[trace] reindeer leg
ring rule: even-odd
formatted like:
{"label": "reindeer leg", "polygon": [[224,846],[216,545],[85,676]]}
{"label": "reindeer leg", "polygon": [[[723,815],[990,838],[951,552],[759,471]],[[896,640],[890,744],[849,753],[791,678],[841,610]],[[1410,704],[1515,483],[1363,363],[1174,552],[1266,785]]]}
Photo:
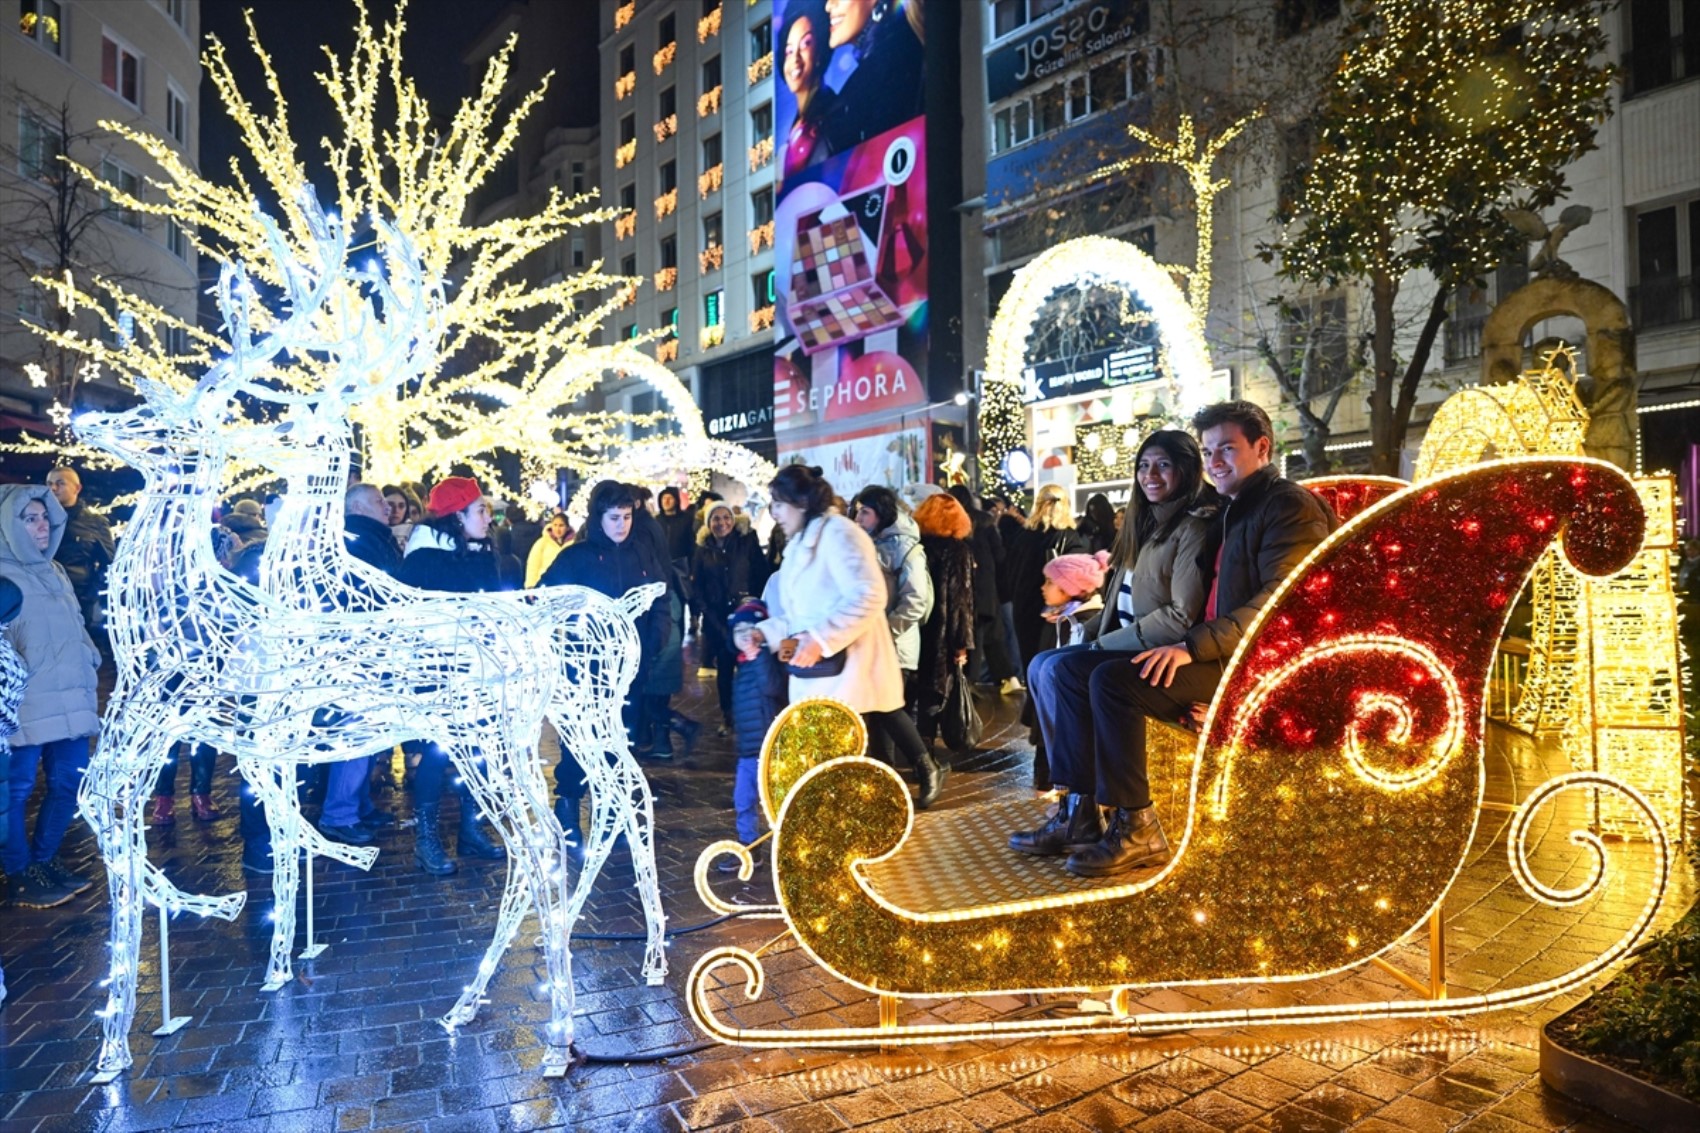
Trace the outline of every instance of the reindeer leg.
{"label": "reindeer leg", "polygon": [[655,857],[653,800],[647,779],[628,750],[621,749],[616,755],[616,771],[619,777],[618,795],[628,804],[625,832],[632,859],[636,887],[645,911],[647,936],[643,973],[649,986],[663,984],[667,970],[665,947],[665,915],[662,908]]}
{"label": "reindeer leg", "polygon": [[294,782],[294,763],[279,767],[250,757],[238,756],[238,767],[262,804],[271,833],[273,856],[272,885],[274,902],[271,918],[273,926],[271,954],[262,991],[277,991],[293,978],[291,955],[295,934],[296,898],[300,883],[300,872],[296,849],[301,843],[301,822]]}
{"label": "reindeer leg", "polygon": [[138,758],[122,758],[134,749],[125,744],[127,729],[116,728],[103,733],[79,790],[79,810],[96,835],[108,876],[111,905],[110,953],[106,1004],[98,1013],[102,1020],[102,1040],[94,1081],[109,1083],[133,1063],[127,1036],[134,1018],[145,898],[143,879],[147,857],[144,805],[164,761],[167,744],[156,740],[142,747]]}

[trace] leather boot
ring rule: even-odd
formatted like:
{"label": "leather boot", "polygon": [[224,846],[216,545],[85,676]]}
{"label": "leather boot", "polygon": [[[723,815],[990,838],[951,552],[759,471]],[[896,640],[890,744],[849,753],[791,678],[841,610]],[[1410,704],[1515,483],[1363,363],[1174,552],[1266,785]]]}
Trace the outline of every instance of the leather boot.
{"label": "leather boot", "polygon": [[506,860],[506,854],[503,848],[491,842],[483,830],[476,802],[464,785],[460,788],[461,802],[456,852],[458,856],[493,861]]}
{"label": "leather boot", "polygon": [[1114,876],[1161,863],[1169,857],[1169,848],[1154,808],[1149,806],[1138,810],[1116,808],[1102,838],[1096,845],[1072,853],[1065,864],[1067,871],[1077,876],[1088,877]]}
{"label": "leather boot", "polygon": [[558,798],[554,805],[554,813],[562,829],[569,860],[579,862],[583,860],[584,850],[584,835],[579,823],[579,800],[573,799]]}
{"label": "leather boot", "polygon": [[222,813],[213,803],[209,794],[199,793],[191,793],[191,812],[196,821],[209,822],[221,817]]}
{"label": "leather boot", "polygon": [[455,873],[457,868],[447,857],[438,827],[439,807],[434,805],[416,808],[415,856],[424,872],[436,876],[443,876]]}
{"label": "leather boot", "polygon": [[1008,843],[1012,850],[1037,856],[1059,856],[1075,853],[1095,846],[1102,837],[1102,826],[1099,808],[1091,797],[1071,792],[1061,800],[1047,822],[1035,830],[1012,833]]}
{"label": "leather boot", "polygon": [[691,755],[702,727],[700,723],[675,710],[669,712],[669,725],[671,729],[678,732],[683,742],[686,756]]}
{"label": "leather boot", "polygon": [[175,824],[174,809],[174,797],[165,795],[154,795],[151,819],[151,824],[155,826],[171,826]]}
{"label": "leather boot", "polygon": [[937,800],[942,792],[949,768],[940,764],[930,752],[925,752],[917,759],[915,768],[919,783],[919,793],[916,805],[917,810],[928,810]]}

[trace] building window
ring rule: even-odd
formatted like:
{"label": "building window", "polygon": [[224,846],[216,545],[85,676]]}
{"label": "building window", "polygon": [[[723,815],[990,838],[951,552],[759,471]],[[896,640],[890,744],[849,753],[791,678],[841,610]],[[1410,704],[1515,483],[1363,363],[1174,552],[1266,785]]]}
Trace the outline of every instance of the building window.
{"label": "building window", "polygon": [[751,61],[747,69],[748,82],[752,85],[772,75],[773,65],[772,25],[770,20],[764,20],[753,27],[750,31],[749,49]]}
{"label": "building window", "polygon": [[157,0],[168,16],[181,30],[187,27],[187,0]]}
{"label": "building window", "polygon": [[1454,292],[1445,328],[1444,355],[1447,365],[1480,357],[1482,333],[1488,315],[1497,303],[1528,282],[1527,252],[1519,245],[1518,249],[1493,272],[1479,288],[1469,283]]}
{"label": "building window", "polygon": [[635,58],[635,43],[628,43],[621,48],[618,57],[619,61],[618,70],[619,75],[635,74],[636,67]]}
{"label": "building window", "polygon": [[571,239],[571,263],[574,268],[582,268],[586,266],[587,257],[585,237],[581,234],[574,234]]}
{"label": "building window", "polygon": [[724,234],[723,213],[716,212],[706,215],[703,220],[704,247],[717,247],[722,245],[724,241]]}
{"label": "building window", "polygon": [[702,143],[702,168],[708,169],[721,164],[723,159],[722,148],[722,134],[716,133],[704,139]]}
{"label": "building window", "polygon": [[676,190],[678,184],[677,173],[677,162],[672,160],[661,163],[658,171],[659,183],[659,191],[664,194],[668,192]]}
{"label": "building window", "polygon": [[1280,170],[1277,180],[1277,214],[1284,217],[1295,215],[1303,198],[1305,185],[1317,147],[1316,122],[1310,118],[1280,129]]}
{"label": "building window", "polygon": [[755,107],[751,112],[751,136],[756,139],[771,138],[774,130],[773,109],[771,102]]}
{"label": "building window", "polygon": [[661,18],[659,24],[658,45],[664,46],[676,43],[676,16],[670,12]]}
{"label": "building window", "polygon": [[678,307],[672,307],[663,314],[663,321],[666,326],[671,337],[676,339],[679,334],[679,327],[680,323]]}
{"label": "building window", "polygon": [[752,194],[751,198],[752,210],[752,224],[758,226],[772,222],[774,214],[774,198],[772,188],[763,188]]}
{"label": "building window", "polygon": [[168,353],[175,356],[183,356],[189,354],[189,337],[187,331],[183,326],[169,325],[163,328],[163,341]]}
{"label": "building window", "polygon": [[622,145],[629,142],[636,142],[636,122],[635,113],[622,116],[619,122],[619,141]]}
{"label": "building window", "polygon": [[28,178],[41,181],[53,181],[61,174],[59,157],[64,153],[64,138],[57,129],[27,111],[22,111],[20,118],[19,173]]}
{"label": "building window", "polygon": [[629,277],[636,276],[638,271],[636,254],[628,254],[621,259],[621,275]]}
{"label": "building window", "polygon": [[102,33],[102,84],[125,101],[139,108],[141,104],[141,57],[132,49],[115,38],[109,31]]}
{"label": "building window", "polygon": [[[102,160],[101,179],[133,199],[140,199],[142,192],[142,180],[139,174],[108,158]],[[142,226],[142,214],[133,208],[123,205],[109,196],[105,199],[105,207],[114,210],[115,218],[121,223],[139,231]]]}
{"label": "building window", "polygon": [[763,272],[759,272],[752,276],[752,294],[753,304],[757,307],[770,305],[776,303],[776,273],[772,268]]}
{"label": "building window", "polygon": [[572,161],[570,165],[570,188],[573,195],[582,195],[586,190],[586,178],[587,166],[585,161]]}
{"label": "building window", "polygon": [[677,268],[678,264],[677,236],[670,235],[662,238],[660,242],[660,264],[663,269]]}
{"label": "building window", "polygon": [[1069,0],[994,0],[991,27],[993,39],[1000,39],[1031,23],[1044,18],[1063,7]]}
{"label": "building window", "polygon": [[635,183],[629,183],[620,187],[619,194],[619,205],[622,210],[635,211],[637,202],[637,193]]}
{"label": "building window", "polygon": [[166,218],[166,244],[169,251],[175,256],[186,261],[189,254],[189,243],[185,232],[173,218]]}
{"label": "building window", "polygon": [[677,101],[676,86],[669,85],[662,90],[658,97],[658,116],[663,119],[676,114],[677,108]]}
{"label": "building window", "polygon": [[1145,57],[1138,52],[1100,62],[1085,73],[1074,75],[1050,86],[1027,92],[996,110],[993,115],[992,152],[999,153],[1015,148],[1051,131],[1124,103],[1145,87],[1147,71]]}
{"label": "building window", "polygon": [[21,34],[33,40],[43,48],[57,55],[62,55],[63,14],[61,0],[21,0],[19,28]]}
{"label": "building window", "polygon": [[166,95],[166,124],[167,132],[171,138],[181,145],[186,145],[188,137],[187,128],[187,101],[172,85],[168,84]]}
{"label": "building window", "polygon": [[708,293],[704,298],[704,322],[706,326],[721,326],[724,320],[724,291],[718,289]]}
{"label": "building window", "polygon": [[1289,38],[1303,33],[1339,16],[1341,12],[1341,0],[1275,0],[1277,34],[1281,38]]}
{"label": "building window", "polygon": [[1626,94],[1632,96],[1700,75],[1700,0],[1629,0],[1624,24],[1628,42],[1624,60],[1626,73]]}
{"label": "building window", "polygon": [[1700,320],[1700,292],[1696,282],[1700,277],[1700,197],[1678,203],[1636,212],[1633,223],[1635,284],[1630,288],[1630,308],[1637,330]]}
{"label": "building window", "polygon": [[628,340],[635,339],[638,334],[638,329],[636,323],[627,323],[622,325],[619,337],[623,340]]}
{"label": "building window", "polygon": [[701,87],[701,94],[698,101],[698,113],[701,118],[719,112],[722,92],[721,57],[717,55],[702,64]]}

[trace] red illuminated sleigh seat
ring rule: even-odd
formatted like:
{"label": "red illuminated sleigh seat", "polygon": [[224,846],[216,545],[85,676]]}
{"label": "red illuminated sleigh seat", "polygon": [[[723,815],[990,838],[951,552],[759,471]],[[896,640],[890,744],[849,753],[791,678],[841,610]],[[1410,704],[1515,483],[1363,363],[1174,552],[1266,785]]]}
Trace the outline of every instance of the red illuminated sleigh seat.
{"label": "red illuminated sleigh seat", "polygon": [[[1024,860],[1001,847],[1007,832],[1032,817],[1031,800],[927,814],[918,828],[907,789],[890,767],[862,757],[855,718],[824,704],[794,706],[770,736],[763,762],[764,797],[775,817],[773,863],[778,917],[811,959],[847,983],[881,995],[881,1026],[816,1029],[741,1027],[723,975],[735,969],[749,998],[763,991],[761,960],[739,947],[709,952],[691,973],[691,1008],[700,1026],[722,1041],[751,1045],[891,1043],[1064,1031],[1076,1032],[1478,1010],[1539,999],[1585,978],[1623,954],[1647,928],[1669,867],[1659,819],[1633,789],[1593,771],[1556,775],[1524,798],[1509,826],[1510,869],[1528,896],[1554,905],[1578,902],[1604,885],[1602,848],[1582,885],[1559,892],[1529,873],[1526,842],[1532,816],[1560,792],[1618,790],[1645,815],[1655,854],[1654,898],[1619,943],[1564,977],[1439,1003],[1426,998],[1327,1005],[1124,1014],[1134,994],[1151,987],[1313,979],[1370,962],[1429,922],[1466,862],[1483,798],[1486,687],[1508,614],[1541,554],[1556,542],[1576,571],[1605,576],[1630,563],[1644,533],[1644,511],[1630,480],[1614,467],[1582,458],[1532,458],[1485,465],[1400,490],[1397,482],[1326,481],[1316,487],[1348,515],[1378,495],[1314,552],[1277,593],[1232,658],[1200,736],[1169,729],[1153,746],[1152,777],[1174,853],[1163,869],[1105,883],[1066,878],[1057,862]],[[898,998],[1073,991],[1103,996],[1119,1009],[1108,1015],[901,1027],[895,1022]],[[1044,881],[1016,894],[976,883],[1016,867]],[[955,901],[917,895],[941,872],[962,881]]]}

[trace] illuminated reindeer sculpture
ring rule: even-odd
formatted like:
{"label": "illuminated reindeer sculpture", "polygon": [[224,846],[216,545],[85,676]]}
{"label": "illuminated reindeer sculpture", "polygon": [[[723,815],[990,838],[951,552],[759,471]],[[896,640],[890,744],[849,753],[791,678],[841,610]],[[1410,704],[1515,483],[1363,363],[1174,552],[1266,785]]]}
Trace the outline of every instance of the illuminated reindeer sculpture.
{"label": "illuminated reindeer sculpture", "polygon": [[[374,852],[328,844],[299,819],[293,785],[295,767],[364,754],[421,735],[443,745],[506,840],[520,887],[538,909],[550,975],[551,1035],[545,1069],[565,1068],[571,1033],[572,991],[563,844],[537,764],[535,744],[546,708],[568,714],[557,642],[578,638],[580,651],[608,648],[598,694],[621,694],[637,664],[631,615],[653,596],[634,594],[617,603],[574,587],[522,595],[428,595],[351,567],[336,577],[304,568],[313,555],[342,554],[340,495],[347,469],[335,472],[339,503],[329,528],[272,537],[261,588],[250,586],[221,569],[210,544],[209,512],[231,452],[296,451],[324,407],[394,375],[382,368],[426,359],[433,296],[393,232],[385,231],[384,253],[394,278],[345,270],[346,237],[338,221],[317,218],[317,269],[295,262],[274,227],[268,230],[289,313],[260,335],[250,331],[255,293],[244,272],[225,268],[218,292],[234,347],[187,396],[139,382],[150,403],[128,413],[79,419],[82,435],[143,469],[147,490],[111,571],[109,602],[120,675],[80,799],[108,865],[113,903],[112,954],[99,1070],[108,1077],[128,1065],[144,903],[234,918],[243,897],[206,898],[181,893],[147,861],[142,803],[169,749],[177,741],[204,742],[235,754],[274,825],[276,916],[268,988],[289,980],[298,846],[367,866]],[[445,1024],[468,1020],[525,911],[512,877],[494,943]],[[324,400],[281,389],[276,360],[315,351],[332,361],[339,387]],[[295,418],[270,427],[230,420],[236,394],[290,404]],[[652,955],[659,958],[659,908],[652,904]],[[292,536],[311,544],[292,553],[282,545]],[[596,710],[574,699],[573,711]]]}

